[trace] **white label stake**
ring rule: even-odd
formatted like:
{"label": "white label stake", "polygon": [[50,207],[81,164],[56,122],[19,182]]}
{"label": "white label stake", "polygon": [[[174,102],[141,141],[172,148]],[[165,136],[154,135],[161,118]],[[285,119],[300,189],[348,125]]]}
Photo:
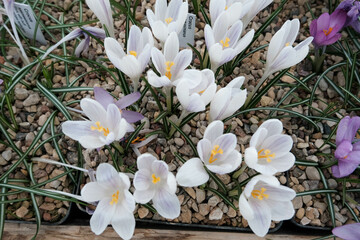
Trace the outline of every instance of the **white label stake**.
{"label": "white label stake", "polygon": [[180,47],[184,47],[184,48],[188,47],[188,43],[192,45],[194,45],[195,26],[196,16],[197,15],[189,13],[185,22],[183,28],[179,34],[178,35],[179,39],[179,43]]}
{"label": "white label stake", "polygon": [[[16,25],[20,28],[23,34],[27,37],[31,39],[34,39],[34,34],[36,26],[36,19],[34,15],[34,13],[32,9],[29,5],[18,3],[15,2],[14,7],[14,13],[15,21]],[[38,26],[36,34],[35,39],[42,44],[46,46],[47,42],[41,30],[40,26]]]}

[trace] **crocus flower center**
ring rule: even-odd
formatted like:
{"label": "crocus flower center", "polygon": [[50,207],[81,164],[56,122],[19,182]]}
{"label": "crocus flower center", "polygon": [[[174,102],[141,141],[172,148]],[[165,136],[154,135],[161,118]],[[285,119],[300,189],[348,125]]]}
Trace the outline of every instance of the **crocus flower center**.
{"label": "crocus flower center", "polygon": [[228,8],[228,6],[225,6],[225,10],[229,9]]}
{"label": "crocus flower center", "polygon": [[287,47],[290,46],[290,42],[288,42],[284,45]]}
{"label": "crocus flower center", "polygon": [[104,136],[107,136],[109,134],[109,130],[108,128],[104,128],[103,125],[102,127],[99,121],[98,121],[94,124],[96,124],[96,128],[95,126],[91,126],[91,130],[94,130],[92,131],[96,130],[100,132],[103,132]]}
{"label": "crocus flower center", "polygon": [[253,190],[251,193],[251,194],[254,198],[258,198],[259,200],[263,200],[264,198],[268,199],[269,195],[264,193],[266,190],[266,188],[261,188],[261,192],[260,190]]}
{"label": "crocus flower center", "polygon": [[119,197],[119,192],[117,189],[117,192],[112,195],[112,201],[110,203],[112,206],[115,202],[116,205],[118,203]]}
{"label": "crocus flower center", "polygon": [[326,37],[327,36],[333,31],[333,29],[331,26],[328,30],[324,29],[323,31]]}
{"label": "crocus flower center", "polygon": [[217,160],[219,159],[215,158],[214,158],[216,154],[223,154],[223,150],[221,149],[219,145],[215,145],[212,150],[211,153],[211,155],[209,161],[210,164],[216,161]]}
{"label": "crocus flower center", "polygon": [[135,56],[133,57],[137,57],[137,52],[135,51],[129,51],[129,54]]}
{"label": "crocus flower center", "polygon": [[267,162],[271,162],[271,159],[269,158],[273,158],[275,157],[275,153],[272,153],[271,155],[271,150],[267,149],[263,150],[265,149],[261,149],[258,153],[258,158],[261,159],[266,159]]}
{"label": "crocus flower center", "polygon": [[154,174],[152,174],[152,181],[155,185],[156,184],[160,181],[160,177],[156,177],[156,175]]}
{"label": "crocus flower center", "polygon": [[171,73],[171,69],[174,64],[174,62],[170,61],[168,61],[165,63],[166,67],[166,71],[165,76],[166,76],[171,80],[172,75]]}
{"label": "crocus flower center", "polygon": [[205,92],[205,88],[204,90],[197,92],[200,94],[204,93]]}
{"label": "crocus flower center", "polygon": [[228,47],[229,47],[229,42],[230,40],[227,36],[224,43],[223,39],[222,41],[221,39],[220,44],[222,44],[223,48]]}
{"label": "crocus flower center", "polygon": [[173,18],[171,17],[167,18],[166,17],[165,21],[168,25],[169,24],[173,21]]}

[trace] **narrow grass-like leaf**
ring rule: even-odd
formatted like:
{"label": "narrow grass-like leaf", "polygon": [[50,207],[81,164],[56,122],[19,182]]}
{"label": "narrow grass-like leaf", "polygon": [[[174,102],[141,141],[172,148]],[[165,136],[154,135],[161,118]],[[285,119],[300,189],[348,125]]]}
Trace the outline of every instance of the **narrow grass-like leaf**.
{"label": "narrow grass-like leaf", "polygon": [[182,157],[179,153],[175,152],[174,154],[183,164],[187,161],[183,158]]}
{"label": "narrow grass-like leaf", "polygon": [[220,198],[224,200],[225,203],[227,203],[227,205],[231,206],[233,209],[237,211],[238,209],[227,196],[226,196],[222,193],[218,191],[215,189],[208,187],[207,187],[204,189],[212,192],[219,196]]}
{"label": "narrow grass-like leaf", "polygon": [[183,132],[182,129],[181,129],[174,123],[170,120],[169,121],[170,123],[176,130],[177,131],[182,135],[190,146],[193,151],[195,156],[197,157],[198,155],[198,153],[194,143],[192,141],[188,136],[188,135]]}
{"label": "narrow grass-like leaf", "polygon": [[296,194],[296,196],[300,196],[313,195],[319,194],[334,193],[338,193],[338,191],[337,190],[325,189],[321,189],[319,190],[312,190],[301,192]]}
{"label": "narrow grass-like leaf", "polygon": [[[2,195],[0,199],[1,199],[0,208],[0,239],[3,239],[3,232],[5,223],[6,211],[6,202],[5,204],[6,199],[5,195]],[[8,189],[4,187],[2,188],[1,189],[1,193],[3,194],[7,193]],[[7,184],[7,178],[5,178],[4,181],[5,184]]]}
{"label": "narrow grass-like leaf", "polygon": [[[325,195],[328,203],[329,212],[330,214],[333,227],[336,227],[335,218],[335,213],[334,206],[332,200],[331,194],[329,193]],[[321,169],[319,168],[317,168],[317,169],[319,173],[325,189],[328,189],[328,186],[327,181]]]}
{"label": "narrow grass-like leaf", "polygon": [[142,124],[138,126],[132,134],[128,137],[125,148],[125,151],[128,151],[129,148],[131,143],[132,143],[132,142],[136,137],[139,133],[145,124],[147,122],[143,122]]}
{"label": "narrow grass-like leaf", "polygon": [[59,100],[54,94],[47,89],[46,89],[38,80],[36,84],[41,93],[42,92],[48,99],[48,100],[52,102],[55,106],[67,119],[67,120],[71,120],[72,119],[70,114],[66,108]]}

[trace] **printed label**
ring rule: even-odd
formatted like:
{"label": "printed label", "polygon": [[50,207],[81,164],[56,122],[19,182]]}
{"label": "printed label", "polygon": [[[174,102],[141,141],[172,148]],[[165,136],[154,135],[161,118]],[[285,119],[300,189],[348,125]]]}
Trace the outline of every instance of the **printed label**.
{"label": "printed label", "polygon": [[178,33],[180,47],[184,47],[184,48],[188,47],[188,43],[192,45],[194,45],[195,26],[196,16],[197,15],[189,13],[185,22],[183,28],[179,34]]}
{"label": "printed label", "polygon": [[[16,25],[20,28],[23,34],[27,37],[31,39],[34,39],[34,34],[36,26],[36,19],[34,15],[34,13],[32,9],[29,5],[18,3],[15,2],[14,7],[14,13],[15,21]],[[38,25],[35,39],[42,44],[46,46],[47,42],[41,30],[40,25],[39,27]]]}

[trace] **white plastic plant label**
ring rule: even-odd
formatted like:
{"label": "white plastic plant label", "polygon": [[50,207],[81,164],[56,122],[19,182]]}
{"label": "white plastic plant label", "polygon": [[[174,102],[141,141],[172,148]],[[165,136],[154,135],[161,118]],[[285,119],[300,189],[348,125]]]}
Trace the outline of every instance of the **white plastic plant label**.
{"label": "white plastic plant label", "polygon": [[194,45],[195,26],[196,16],[195,14],[191,14],[189,13],[185,22],[183,28],[179,34],[178,33],[180,47],[184,47],[184,48],[188,47],[188,43],[192,45]]}
{"label": "white plastic plant label", "polygon": [[[15,21],[16,25],[20,28],[23,34],[30,39],[34,39],[34,34],[36,26],[36,19],[34,15],[34,13],[32,9],[29,5],[19,3],[15,3],[14,6],[14,13]],[[40,26],[38,26],[35,38],[38,42],[44,45],[48,44],[41,30]]]}

